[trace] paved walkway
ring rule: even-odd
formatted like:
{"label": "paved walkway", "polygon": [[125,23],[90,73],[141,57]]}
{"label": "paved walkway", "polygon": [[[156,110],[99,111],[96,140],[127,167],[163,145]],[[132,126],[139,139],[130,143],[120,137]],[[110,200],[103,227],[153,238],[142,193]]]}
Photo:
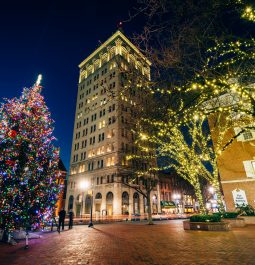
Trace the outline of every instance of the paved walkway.
{"label": "paved walkway", "polygon": [[104,224],[96,225],[93,229],[86,226],[77,226],[72,230],[61,233],[45,233],[41,239],[36,239],[30,240],[30,247],[27,251],[23,249],[24,241],[22,241],[15,246],[11,246],[4,244],[0,244],[0,265],[80,265],[84,264],[95,265],[203,265],[215,265],[219,264],[224,265],[255,265],[255,226],[248,226],[244,228],[237,228],[229,232],[184,231],[182,225],[182,221],[163,221],[151,226],[142,223],[126,223]]}

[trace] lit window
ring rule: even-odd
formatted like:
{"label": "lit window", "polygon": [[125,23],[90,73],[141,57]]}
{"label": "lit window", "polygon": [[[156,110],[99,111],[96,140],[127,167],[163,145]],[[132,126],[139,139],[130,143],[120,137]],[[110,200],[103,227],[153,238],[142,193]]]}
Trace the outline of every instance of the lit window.
{"label": "lit window", "polygon": [[244,140],[248,140],[253,139],[253,136],[251,132],[249,131],[247,131],[243,133],[243,136]]}

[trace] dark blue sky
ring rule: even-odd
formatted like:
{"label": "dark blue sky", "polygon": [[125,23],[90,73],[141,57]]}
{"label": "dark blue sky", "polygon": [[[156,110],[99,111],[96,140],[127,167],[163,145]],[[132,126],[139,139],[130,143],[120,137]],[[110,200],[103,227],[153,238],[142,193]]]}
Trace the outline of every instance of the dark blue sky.
{"label": "dark blue sky", "polygon": [[[87,1],[83,0],[63,1],[56,0],[28,1],[10,1],[0,4],[0,99],[19,96],[23,87],[30,87],[35,81],[40,72],[43,76],[43,95],[55,121],[55,130],[54,134],[58,139],[57,144],[61,149],[61,157],[66,167],[69,168],[69,163],[77,88],[79,71],[78,64],[97,48],[100,40],[105,41],[117,29],[116,25],[120,21],[126,20],[136,1],[126,0],[113,0],[109,1],[101,0]],[[136,22],[124,24],[125,35],[130,36],[138,30]]]}

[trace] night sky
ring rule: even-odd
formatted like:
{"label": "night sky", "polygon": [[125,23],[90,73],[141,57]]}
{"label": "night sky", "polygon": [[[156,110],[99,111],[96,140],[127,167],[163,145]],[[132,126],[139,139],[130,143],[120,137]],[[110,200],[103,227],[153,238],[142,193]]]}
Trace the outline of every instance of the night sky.
{"label": "night sky", "polygon": [[[128,12],[132,10],[137,1],[125,0],[115,0],[107,1],[103,0],[85,1],[76,0],[72,1],[45,0],[41,1],[10,1],[0,4],[0,93],[1,103],[3,98],[19,97],[23,87],[30,87],[35,83],[38,74],[42,74],[43,95],[55,121],[55,128],[54,135],[58,140],[55,144],[61,148],[61,157],[67,169],[69,169],[69,164],[76,99],[77,87],[79,73],[78,64],[99,46],[99,41],[103,42],[116,31],[118,22],[128,19]],[[124,33],[130,38],[135,31],[139,31],[136,21],[124,23]]]}

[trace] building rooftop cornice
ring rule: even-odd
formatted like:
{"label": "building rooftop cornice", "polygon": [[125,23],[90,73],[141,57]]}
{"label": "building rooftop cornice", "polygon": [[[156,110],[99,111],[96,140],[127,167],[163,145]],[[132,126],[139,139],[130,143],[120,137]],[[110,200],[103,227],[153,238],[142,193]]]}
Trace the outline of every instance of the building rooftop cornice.
{"label": "building rooftop cornice", "polygon": [[113,41],[119,37],[130,47],[131,47],[136,54],[140,56],[150,67],[151,63],[139,50],[136,46],[131,43],[128,39],[122,32],[118,30],[116,33],[115,33],[101,45],[91,54],[84,60],[79,64],[79,68],[81,68],[86,64],[94,57],[98,55],[104,49],[108,47]]}

